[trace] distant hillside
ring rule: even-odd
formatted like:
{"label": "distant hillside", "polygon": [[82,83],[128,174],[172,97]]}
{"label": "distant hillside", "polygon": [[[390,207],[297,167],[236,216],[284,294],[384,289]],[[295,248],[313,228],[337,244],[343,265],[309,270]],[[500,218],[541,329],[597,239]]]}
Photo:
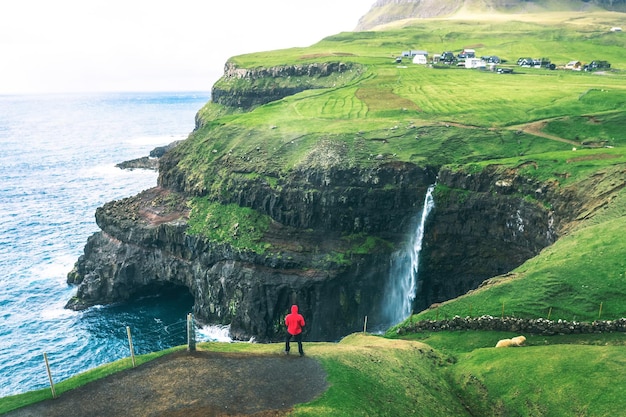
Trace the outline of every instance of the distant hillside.
{"label": "distant hillside", "polygon": [[510,13],[514,14],[562,11],[588,11],[593,10],[626,11],[626,0],[377,0],[369,12],[361,18],[356,30],[361,31],[370,30],[378,26],[406,19],[441,17],[465,13]]}

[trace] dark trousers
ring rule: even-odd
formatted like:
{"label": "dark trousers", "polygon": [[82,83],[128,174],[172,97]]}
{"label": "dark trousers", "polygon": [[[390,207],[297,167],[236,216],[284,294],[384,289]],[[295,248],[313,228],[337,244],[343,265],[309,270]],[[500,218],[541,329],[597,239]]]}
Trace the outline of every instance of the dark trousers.
{"label": "dark trousers", "polygon": [[288,352],[290,351],[290,342],[292,338],[298,343],[298,349],[299,353],[301,356],[304,354],[302,344],[302,333],[300,333],[296,335],[291,335],[291,334],[287,332],[285,344],[285,351]]}

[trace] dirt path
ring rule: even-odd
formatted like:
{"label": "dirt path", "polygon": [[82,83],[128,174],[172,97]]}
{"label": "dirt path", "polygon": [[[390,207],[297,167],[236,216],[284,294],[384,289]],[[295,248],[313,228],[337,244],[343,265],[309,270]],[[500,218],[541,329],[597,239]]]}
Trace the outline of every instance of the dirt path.
{"label": "dirt path", "polygon": [[256,355],[199,351],[194,353],[178,352],[146,363],[134,369],[129,369],[63,394],[54,400],[49,400],[8,413],[2,417],[96,417],[132,416],[159,417],[239,416],[248,415],[260,417],[283,416],[293,405],[310,401],[325,391],[327,385],[325,372],[317,361],[307,357],[301,358],[296,355]]}
{"label": "dirt path", "polygon": [[[546,133],[541,130],[545,127],[549,120],[544,120],[540,121],[534,122],[514,126],[510,126],[506,129],[520,131],[537,136],[552,140],[570,144],[576,146],[581,146],[580,142],[567,139]],[[452,122],[446,122],[445,125],[448,126],[453,126],[461,128],[472,129],[481,129],[480,127],[468,125]]]}
{"label": "dirt path", "polygon": [[523,125],[517,126],[515,128],[530,134],[552,140],[567,143],[576,146],[580,146],[580,142],[575,141],[548,134],[543,132],[542,130],[548,122],[546,121],[537,121],[539,122],[534,122]]}

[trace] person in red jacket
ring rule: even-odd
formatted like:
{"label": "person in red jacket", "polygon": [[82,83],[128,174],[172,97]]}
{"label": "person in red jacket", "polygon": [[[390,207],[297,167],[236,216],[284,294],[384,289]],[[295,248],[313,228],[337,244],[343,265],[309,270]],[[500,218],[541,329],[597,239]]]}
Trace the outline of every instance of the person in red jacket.
{"label": "person in red jacket", "polygon": [[285,349],[285,354],[289,354],[290,348],[290,341],[293,337],[297,342],[300,356],[304,356],[302,344],[302,329],[305,325],[305,321],[302,315],[298,313],[298,305],[292,305],[291,309],[291,313],[285,317],[285,324],[287,327],[287,331]]}

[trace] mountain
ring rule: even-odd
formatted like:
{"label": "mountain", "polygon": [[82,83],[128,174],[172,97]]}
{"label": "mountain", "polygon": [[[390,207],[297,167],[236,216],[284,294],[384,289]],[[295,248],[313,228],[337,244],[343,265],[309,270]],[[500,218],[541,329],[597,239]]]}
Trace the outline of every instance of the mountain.
{"label": "mountain", "polygon": [[588,12],[602,10],[626,12],[626,1],[622,0],[475,0],[377,0],[369,12],[360,19],[356,29],[358,31],[372,30],[379,26],[414,19],[446,17],[461,17],[465,15],[488,14],[523,14],[565,11],[580,12]]}
{"label": "mountain", "polygon": [[[284,330],[283,319],[293,302],[307,318],[307,340],[335,340],[362,328],[366,316],[369,329],[381,330],[397,321],[395,310],[411,292],[397,289],[406,275],[394,267],[412,272],[410,242],[429,187],[434,186],[434,209],[426,221],[413,311],[427,310],[433,303],[446,302],[447,314],[509,315],[593,321],[601,304],[604,319],[626,317],[625,246],[621,231],[626,227],[626,139],[622,131],[626,123],[626,37],[618,29],[625,14],[603,10],[502,15],[500,19],[420,19],[383,30],[334,34],[309,47],[247,54],[228,59],[223,77],[213,85],[211,101],[197,112],[195,131],[160,158],[158,186],[130,198],[107,203],[95,212],[100,231],[90,237],[67,281],[79,287],[67,308],[82,309],[99,303],[130,302],[145,294],[167,294],[172,287],[186,287],[195,299],[193,312],[201,322],[229,324],[233,339],[281,340]],[[433,60],[442,50],[457,55],[470,48],[479,56],[499,57],[500,64],[480,70]],[[411,50],[430,51],[428,66],[411,63]],[[566,69],[571,62],[587,64],[588,72]],[[523,56],[525,67],[515,64]]]}

